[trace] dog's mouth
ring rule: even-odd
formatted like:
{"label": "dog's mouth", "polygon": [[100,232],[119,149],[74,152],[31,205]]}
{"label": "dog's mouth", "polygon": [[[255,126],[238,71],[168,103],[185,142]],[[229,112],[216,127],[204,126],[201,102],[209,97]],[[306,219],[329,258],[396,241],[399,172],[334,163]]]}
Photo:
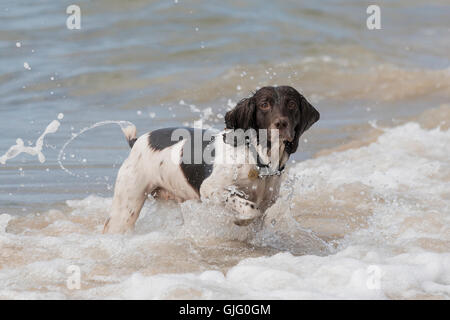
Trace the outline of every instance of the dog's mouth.
{"label": "dog's mouth", "polygon": [[294,138],[289,136],[290,137],[280,137],[280,141],[284,144],[287,145],[285,144],[289,144],[293,142]]}
{"label": "dog's mouth", "polygon": [[294,133],[290,134],[291,133],[283,132],[279,131],[277,135],[274,136],[271,131],[270,131],[268,135],[268,140],[273,142],[277,141],[279,145],[283,145],[286,146],[292,144],[294,140]]}
{"label": "dog's mouth", "polygon": [[286,139],[284,140],[283,141],[285,147],[285,151],[289,153],[292,153],[293,147],[293,141],[294,141],[293,139],[290,141]]}
{"label": "dog's mouth", "polygon": [[284,130],[279,132],[279,141],[284,144],[292,143],[293,142],[295,133],[287,130]]}

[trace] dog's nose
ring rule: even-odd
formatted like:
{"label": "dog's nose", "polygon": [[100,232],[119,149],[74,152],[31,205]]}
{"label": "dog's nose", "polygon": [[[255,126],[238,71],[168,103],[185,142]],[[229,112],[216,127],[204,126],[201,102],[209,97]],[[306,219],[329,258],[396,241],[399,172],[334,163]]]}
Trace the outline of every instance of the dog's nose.
{"label": "dog's nose", "polygon": [[284,141],[292,142],[293,138],[293,133],[291,133],[292,129],[291,131],[289,124],[289,119],[286,117],[278,117],[273,123],[274,128],[275,128],[280,131],[279,132],[280,138]]}
{"label": "dog's nose", "polygon": [[288,125],[288,120],[285,118],[277,118],[279,119],[275,120],[274,124],[275,128],[279,129],[283,129],[287,127]]}

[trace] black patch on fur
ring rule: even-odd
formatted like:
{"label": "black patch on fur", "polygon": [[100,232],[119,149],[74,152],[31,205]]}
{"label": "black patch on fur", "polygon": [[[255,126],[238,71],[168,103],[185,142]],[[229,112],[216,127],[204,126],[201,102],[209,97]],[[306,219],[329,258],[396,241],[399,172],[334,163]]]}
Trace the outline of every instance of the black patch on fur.
{"label": "black patch on fur", "polygon": [[183,156],[183,160],[180,166],[189,184],[198,192],[203,181],[211,175],[213,167],[213,163],[206,163],[203,157],[201,157],[201,163],[195,163],[194,154],[194,138],[193,138],[195,130],[201,130],[202,140],[201,151],[203,155],[206,149],[211,148],[213,149],[208,149],[208,153],[213,157],[215,156],[214,143],[213,145],[214,136],[204,142],[203,138],[206,130],[196,129],[191,129],[190,127],[191,138],[189,142],[186,142],[185,147],[188,147],[188,144],[190,144],[190,159],[186,159]]}
{"label": "black patch on fur", "polygon": [[[213,168],[213,163],[206,163],[203,155],[207,148],[214,148],[213,139],[214,141],[214,136],[208,135],[205,142],[205,134],[206,130],[202,129],[189,128],[185,127],[176,127],[174,128],[167,128],[155,130],[150,133],[148,141],[150,147],[155,150],[162,150],[177,143],[185,138],[189,140],[185,144],[182,150],[182,161],[180,166],[188,183],[198,192],[203,181],[211,175]],[[195,159],[195,147],[200,147],[200,143],[195,146],[194,138],[194,134],[201,135],[201,159]],[[189,133],[189,137],[177,137],[173,142],[172,137],[173,132],[178,129],[185,129]],[[213,149],[206,152],[211,155],[213,159],[215,155],[215,150]],[[190,152],[185,152],[185,148],[189,148]],[[195,160],[200,160],[200,163],[195,163]]]}
{"label": "black patch on fur", "polygon": [[[171,127],[173,128],[166,128],[158,129],[153,131],[149,133],[148,141],[149,147],[155,150],[160,151],[177,143],[182,139],[172,141],[171,136],[172,138],[172,133],[176,130],[181,128],[175,127]],[[190,128],[185,128],[188,129]]]}

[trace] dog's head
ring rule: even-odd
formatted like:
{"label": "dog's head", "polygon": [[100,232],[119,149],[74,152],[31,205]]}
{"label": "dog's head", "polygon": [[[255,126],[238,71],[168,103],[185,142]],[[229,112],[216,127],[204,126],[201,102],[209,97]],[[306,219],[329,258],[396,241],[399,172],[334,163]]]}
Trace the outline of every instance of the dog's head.
{"label": "dog's head", "polygon": [[319,120],[320,114],[298,91],[289,86],[279,86],[277,87],[264,87],[255,92],[253,96],[242,100],[230,111],[225,115],[226,128],[231,129],[253,129],[257,130],[262,129],[268,129],[268,134],[270,139],[271,129],[278,129],[279,139],[286,144],[286,150],[289,154],[297,151],[300,136],[316,122]]}

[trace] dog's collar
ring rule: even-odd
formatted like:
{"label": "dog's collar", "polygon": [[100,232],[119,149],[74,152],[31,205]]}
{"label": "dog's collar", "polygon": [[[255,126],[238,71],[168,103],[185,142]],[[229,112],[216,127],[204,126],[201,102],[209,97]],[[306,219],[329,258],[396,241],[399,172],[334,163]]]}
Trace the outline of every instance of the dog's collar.
{"label": "dog's collar", "polygon": [[[285,168],[285,164],[280,167],[276,170],[272,170],[270,167],[271,162],[265,163],[261,160],[261,156],[255,147],[251,142],[249,136],[245,136],[245,146],[254,154],[256,154],[256,169],[254,173],[252,171],[249,173],[249,177],[256,178],[256,177],[261,178],[273,176],[280,176],[284,172]],[[226,138],[226,133],[223,133],[223,139],[224,143],[227,143]],[[236,141],[233,141],[234,146],[237,147]]]}
{"label": "dog's collar", "polygon": [[269,166],[270,165],[264,165],[261,167],[262,166],[257,166],[258,173],[258,177],[261,178],[263,178],[273,176],[279,176],[283,173],[285,169],[285,165],[284,165],[280,168],[276,170],[271,170]]}
{"label": "dog's collar", "polygon": [[266,164],[261,161],[261,158],[257,150],[254,145],[250,142],[250,138],[246,136],[245,141],[245,143],[248,148],[255,154],[256,154],[256,159],[257,163],[256,167],[258,172],[258,177],[261,178],[269,177],[274,176],[280,176],[283,172],[285,168],[285,165],[281,166],[281,169],[280,167],[276,170],[271,170],[270,165],[270,161]]}

